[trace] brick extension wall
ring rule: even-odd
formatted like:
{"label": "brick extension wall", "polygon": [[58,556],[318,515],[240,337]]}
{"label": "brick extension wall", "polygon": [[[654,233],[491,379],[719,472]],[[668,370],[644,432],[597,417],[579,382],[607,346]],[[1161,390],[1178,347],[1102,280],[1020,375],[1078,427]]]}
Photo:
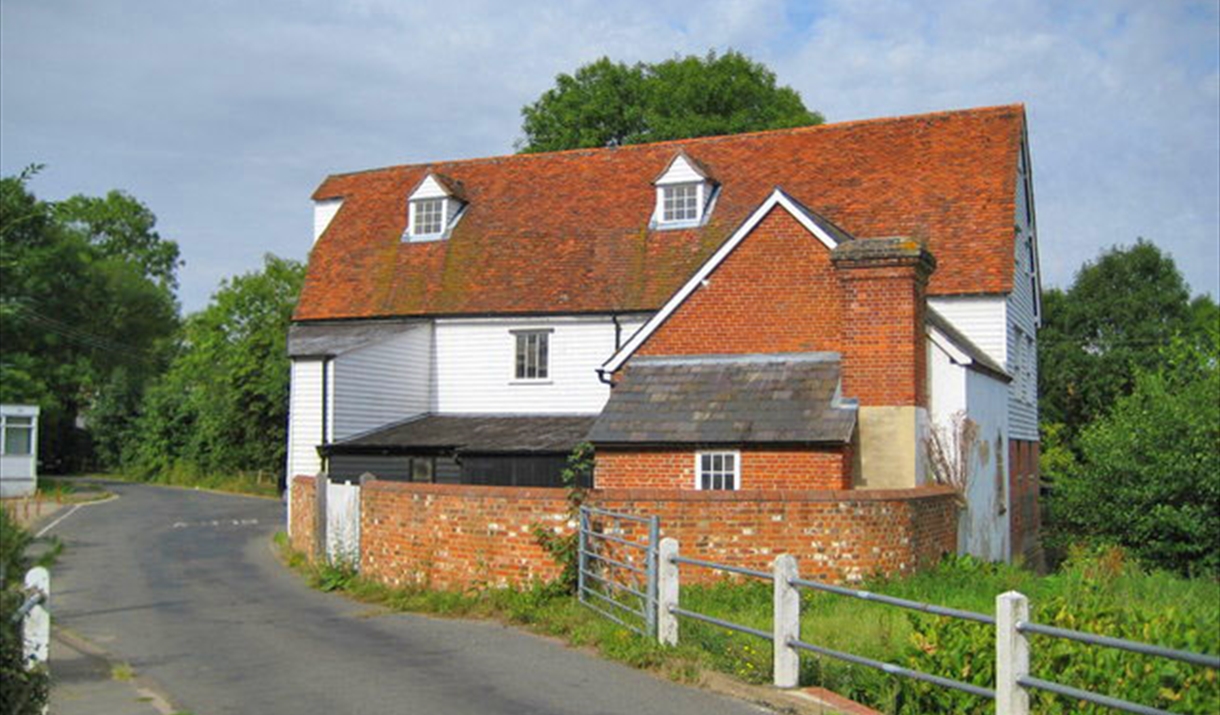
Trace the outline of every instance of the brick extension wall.
{"label": "brick extension wall", "polygon": [[291,522],[289,526],[290,544],[293,549],[311,556],[315,553],[314,546],[316,527],[316,489],[317,479],[312,476],[296,476],[291,483],[290,497],[292,506],[291,513]]}
{"label": "brick extension wall", "polygon": [[[850,489],[852,460],[849,447],[815,449],[805,448],[740,449],[740,485],[740,490]],[[594,484],[599,489],[633,489],[646,488],[695,490],[695,452],[689,449],[622,450],[610,447],[603,447],[598,449]]]}
{"label": "brick extension wall", "polygon": [[[941,486],[910,490],[882,491],[783,491],[711,492],[668,490],[595,490],[589,503],[609,509],[659,517],[662,535],[677,538],[684,555],[766,570],[779,552],[796,554],[803,574],[832,581],[852,580],[877,572],[906,572],[955,550],[957,513],[952,490]],[[546,581],[557,575],[560,568],[538,544],[532,530],[537,523],[560,533],[570,533],[565,490],[422,484],[373,481],[362,488],[362,573],[391,585],[423,585],[444,590],[527,584],[533,579]],[[715,578],[714,574],[691,569],[688,579]]]}

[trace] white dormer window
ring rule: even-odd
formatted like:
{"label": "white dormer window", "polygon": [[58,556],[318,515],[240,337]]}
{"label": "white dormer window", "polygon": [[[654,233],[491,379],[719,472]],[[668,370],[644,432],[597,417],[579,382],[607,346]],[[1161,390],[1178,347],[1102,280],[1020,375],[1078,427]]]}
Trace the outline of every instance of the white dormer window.
{"label": "white dormer window", "polygon": [[703,224],[711,212],[716,196],[716,185],[705,170],[681,150],[671,161],[667,168],[654,182],[656,189],[656,203],[652,222],[654,227],[659,229],[696,227]]}
{"label": "white dormer window", "polygon": [[445,239],[461,217],[466,206],[447,180],[433,173],[429,173],[417,186],[410,196],[408,202],[408,225],[404,241],[428,241]]}

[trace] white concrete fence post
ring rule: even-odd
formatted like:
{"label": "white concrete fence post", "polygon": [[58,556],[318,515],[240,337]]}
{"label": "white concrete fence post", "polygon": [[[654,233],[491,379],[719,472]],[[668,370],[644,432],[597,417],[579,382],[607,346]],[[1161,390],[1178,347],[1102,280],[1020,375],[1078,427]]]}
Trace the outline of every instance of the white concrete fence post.
{"label": "white concrete fence post", "polygon": [[1030,658],[1028,638],[1017,629],[1018,622],[1029,622],[1029,603],[1027,598],[1019,592],[1012,591],[996,596],[996,715],[1030,715],[1028,691],[1017,683],[1020,678],[1028,676]]}
{"label": "white concrete fence post", "polygon": [[791,582],[799,577],[797,561],[792,555],[784,554],[777,557],[773,565],[774,583],[773,640],[774,648],[773,664],[774,686],[781,688],[793,688],[798,685],[800,666],[799,651],[788,644],[790,640],[800,640],[800,592]]}
{"label": "white concrete fence post", "polygon": [[657,621],[659,643],[675,647],[678,643],[679,633],[677,617],[669,609],[678,606],[680,589],[679,566],[672,560],[679,555],[679,544],[676,539],[667,537],[659,542],[658,560]]}
{"label": "white concrete fence post", "polygon": [[28,612],[24,619],[23,626],[24,656],[27,664],[46,663],[49,657],[50,625],[49,603],[50,595],[50,582],[48,570],[42,567],[35,567],[27,572],[23,583],[28,591],[37,591],[43,594],[43,599]]}

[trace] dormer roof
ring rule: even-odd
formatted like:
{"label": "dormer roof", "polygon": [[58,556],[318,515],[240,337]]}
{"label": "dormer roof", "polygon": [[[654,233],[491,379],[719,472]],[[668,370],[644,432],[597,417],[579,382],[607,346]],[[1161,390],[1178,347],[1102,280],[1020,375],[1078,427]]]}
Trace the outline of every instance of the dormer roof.
{"label": "dormer roof", "polygon": [[[798,203],[840,230],[862,238],[902,234],[927,244],[939,264],[928,286],[929,295],[1000,294],[1012,291],[1017,164],[1024,131],[1024,107],[1007,106],[638,145],[402,166],[328,177],[312,196],[315,200],[342,198],[344,206],[313,249],[295,320],[421,316],[647,312],[658,310],[779,186]],[[715,211],[698,227],[662,230],[652,227],[658,167],[669,167],[681,157],[719,183]],[[408,218],[403,202],[432,175],[437,185],[462,194],[468,206],[445,241],[402,242]]]}
{"label": "dormer roof", "polygon": [[652,184],[659,185],[665,183],[687,181],[699,179],[712,184],[716,183],[706,166],[689,155],[684,148],[680,148],[666,166],[664,170],[653,179]]}
{"label": "dormer roof", "polygon": [[453,198],[461,201],[465,201],[460,183],[442,175],[429,170],[409,193],[408,199]]}

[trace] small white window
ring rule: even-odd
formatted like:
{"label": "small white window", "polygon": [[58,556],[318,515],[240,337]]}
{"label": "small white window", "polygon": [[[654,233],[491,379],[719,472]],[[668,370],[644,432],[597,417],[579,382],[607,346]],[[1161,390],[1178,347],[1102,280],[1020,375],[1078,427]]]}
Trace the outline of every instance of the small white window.
{"label": "small white window", "polygon": [[33,445],[33,418],[26,416],[6,416],[3,422],[3,454],[13,456],[31,454]]}
{"label": "small white window", "polygon": [[697,477],[696,486],[698,490],[734,490],[738,489],[740,456],[738,452],[728,451],[719,452],[696,452],[696,473]]}
{"label": "small white window", "polygon": [[442,233],[444,225],[446,199],[440,198],[433,199],[421,199],[411,201],[411,235],[415,236],[436,235]]}
{"label": "small white window", "polygon": [[700,184],[680,184],[679,185],[667,186],[662,187],[663,203],[662,221],[666,223],[675,222],[698,221],[700,217]]}
{"label": "small white window", "polygon": [[515,380],[546,380],[549,376],[549,337],[551,330],[541,331],[515,331]]}

